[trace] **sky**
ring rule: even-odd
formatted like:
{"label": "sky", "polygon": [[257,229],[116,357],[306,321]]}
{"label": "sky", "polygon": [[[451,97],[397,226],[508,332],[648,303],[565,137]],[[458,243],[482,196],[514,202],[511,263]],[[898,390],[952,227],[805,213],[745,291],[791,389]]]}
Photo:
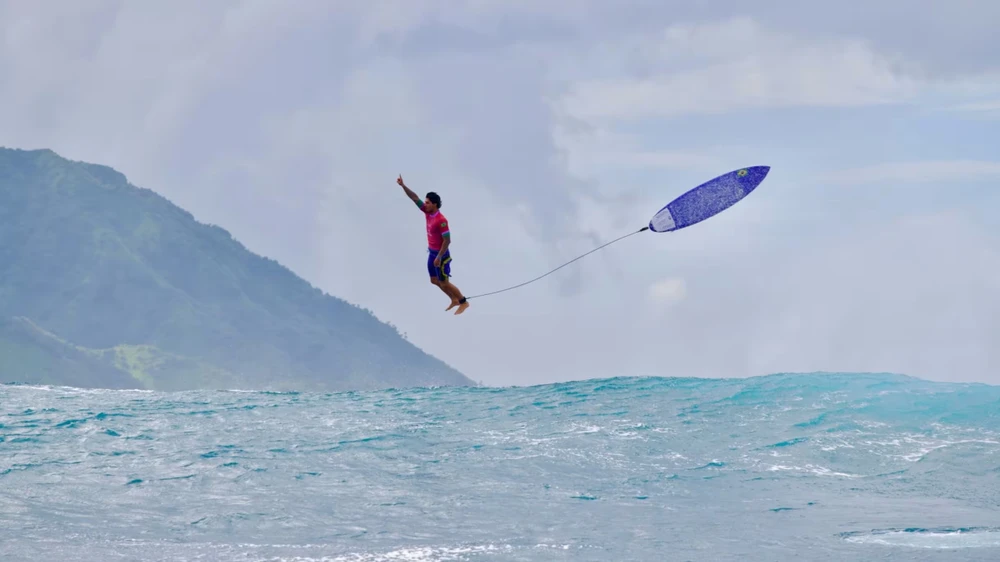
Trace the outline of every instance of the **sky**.
{"label": "sky", "polygon": [[[486,385],[526,385],[612,376],[737,377],[808,371],[896,372],[934,380],[1000,382],[1000,33],[1000,3],[990,0],[844,2],[619,0],[554,0],[190,1],[0,1],[0,146],[25,149],[48,148],[67,158],[108,165],[191,212],[200,221],[224,227],[253,252],[276,259],[318,288],[364,307],[399,328],[411,342]],[[399,173],[416,192],[438,191],[452,230],[453,282],[469,296],[527,281],[607,241],[640,228],[671,199],[715,176],[753,164],[772,166],[762,187],[726,212],[679,232],[633,236],[521,289],[477,299],[462,317],[444,311],[449,299],[427,281],[424,219],[394,182]]]}

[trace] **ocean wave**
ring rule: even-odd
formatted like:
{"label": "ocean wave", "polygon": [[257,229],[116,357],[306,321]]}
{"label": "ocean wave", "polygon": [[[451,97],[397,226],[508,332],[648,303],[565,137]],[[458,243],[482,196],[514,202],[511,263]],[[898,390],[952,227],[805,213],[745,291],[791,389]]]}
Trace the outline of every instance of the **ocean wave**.
{"label": "ocean wave", "polygon": [[[152,392],[17,385],[0,385],[0,559],[17,560],[60,557],[102,559],[325,560],[563,560],[592,559],[660,560],[664,548],[681,559],[794,559],[806,551],[826,559],[893,559],[880,549],[907,544],[955,545],[997,557],[996,523],[1000,501],[1000,388],[986,385],[935,383],[893,374],[781,374],[748,379],[622,377],[513,388],[447,387],[340,393],[229,391]],[[937,529],[920,534],[906,529]]]}

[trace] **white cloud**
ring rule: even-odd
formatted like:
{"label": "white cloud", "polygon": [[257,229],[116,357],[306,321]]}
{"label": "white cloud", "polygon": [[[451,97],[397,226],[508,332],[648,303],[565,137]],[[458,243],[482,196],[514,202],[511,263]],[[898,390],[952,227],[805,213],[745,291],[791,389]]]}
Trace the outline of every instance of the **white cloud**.
{"label": "white cloud", "polygon": [[686,295],[686,284],[683,278],[668,278],[659,281],[651,285],[648,292],[650,298],[657,304],[666,305],[674,304],[684,299]]}
{"label": "white cloud", "polygon": [[916,215],[832,237],[795,260],[776,264],[782,272],[764,291],[754,291],[759,308],[749,350],[758,371],[769,371],[781,365],[790,370],[886,370],[943,380],[975,380],[996,382],[998,327],[995,319],[1000,312],[1000,239],[957,212]]}
{"label": "white cloud", "polygon": [[950,108],[953,111],[961,112],[983,118],[990,119],[1000,119],[1000,99],[994,100],[981,101],[956,105]]}
{"label": "white cloud", "polygon": [[[948,296],[968,290],[986,304],[995,292],[973,285],[994,270],[962,267],[996,248],[988,233],[967,230],[934,247],[935,236],[913,227],[900,239],[870,229],[917,206],[889,205],[871,188],[863,201],[829,198],[835,187],[818,187],[817,169],[840,170],[840,181],[920,181],[927,193],[956,178],[995,178],[986,147],[1000,145],[995,129],[960,135],[959,126],[980,126],[949,112],[928,110],[996,99],[996,56],[983,56],[959,70],[931,73],[922,52],[943,58],[970,48],[992,55],[997,33],[971,33],[949,6],[934,7],[934,35],[959,39],[930,45],[911,31],[927,14],[898,3],[855,2],[859,17],[840,7],[788,2],[749,9],[734,3],[461,0],[444,5],[423,0],[366,3],[222,1],[207,3],[65,2],[72,11],[22,2],[0,3],[0,145],[52,148],[68,157],[113,165],[138,184],[159,191],[207,221],[222,225],[253,250],[277,259],[324,289],[374,310],[409,334],[411,341],[488,383],[532,383],[617,374],[745,375],[790,368],[880,367],[941,373],[947,357],[971,373],[985,363],[939,350],[989,346],[972,331],[939,334],[939,346],[925,332],[909,331],[921,318],[901,314],[930,302],[990,325],[969,303]],[[417,189],[442,192],[455,233],[456,281],[470,295],[504,287],[532,278],[646,221],[669,200],[717,173],[759,163],[775,166],[759,192],[717,217],[679,233],[637,235],[525,288],[479,301],[459,320],[443,311],[443,296],[425,280],[421,221],[392,181],[399,172]],[[756,108],[796,108],[753,123],[752,140],[740,139],[719,113]],[[913,290],[881,317],[872,314],[899,284]],[[885,329],[858,330],[851,323],[874,319]],[[666,347],[675,361],[668,372],[658,360]],[[984,194],[967,190],[969,206],[984,202]],[[927,153],[957,160],[922,163]],[[727,20],[734,7],[754,17]],[[873,11],[894,26],[871,23]],[[664,126],[656,117],[681,117]],[[918,257],[936,265],[913,266]]]}
{"label": "white cloud", "polygon": [[[791,33],[766,29],[747,17],[718,23],[671,26],[662,36],[648,37],[637,49],[658,69],[644,77],[620,75],[594,80],[581,79],[563,100],[567,113],[584,120],[679,116],[684,114],[719,113],[740,109],[807,106],[822,107],[847,107],[901,102],[918,94],[921,82],[903,71],[901,62],[876,52],[864,40],[800,36]],[[631,56],[632,49],[622,49],[621,57]]]}
{"label": "white cloud", "polygon": [[838,171],[827,175],[826,181],[841,184],[853,184],[899,182],[908,184],[921,183],[933,183],[980,180],[992,178],[1000,178],[1000,162],[968,160],[946,160],[938,161],[891,162]]}
{"label": "white cloud", "polygon": [[996,111],[1000,111],[1000,100],[994,100],[992,101],[988,101],[965,104],[957,106],[956,109],[964,111],[985,111],[989,112]]}
{"label": "white cloud", "polygon": [[581,177],[593,177],[608,173],[639,170],[656,171],[703,168],[721,164],[718,159],[703,151],[689,150],[658,150],[647,148],[642,138],[636,135],[630,135],[603,128],[592,128],[574,129],[558,122],[553,131],[555,145],[566,154],[568,172]]}

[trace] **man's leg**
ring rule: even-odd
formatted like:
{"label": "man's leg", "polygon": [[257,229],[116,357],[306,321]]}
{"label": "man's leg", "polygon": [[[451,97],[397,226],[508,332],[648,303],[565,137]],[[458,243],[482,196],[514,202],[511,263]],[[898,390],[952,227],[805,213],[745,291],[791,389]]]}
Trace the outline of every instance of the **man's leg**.
{"label": "man's leg", "polygon": [[447,311],[459,305],[459,297],[456,297],[455,293],[455,289],[453,285],[448,281],[442,281],[441,286],[442,290],[448,295],[450,299],[450,303],[446,310]]}
{"label": "man's leg", "polygon": [[460,289],[449,281],[445,282],[451,292],[452,303],[447,310],[449,310],[457,305],[459,307],[454,314],[457,315],[462,313],[470,306]]}
{"label": "man's leg", "polygon": [[444,293],[450,297],[451,301],[450,305],[446,309],[446,311],[458,306],[460,308],[454,313],[457,315],[465,311],[470,305],[462,294],[459,288],[449,281],[445,280],[443,281],[435,277],[431,277],[431,283],[439,287]]}
{"label": "man's leg", "polygon": [[451,299],[451,304],[446,310],[450,310],[456,306],[459,306],[464,298],[460,290],[450,281],[441,281],[440,283],[441,289],[447,293]]}
{"label": "man's leg", "polygon": [[450,310],[456,306],[460,308],[454,313],[457,315],[465,311],[470,306],[459,288],[450,281],[451,269],[450,271],[451,260],[450,255],[447,255],[440,269],[440,273],[443,278],[442,283],[442,288],[448,292],[452,300],[450,305],[446,310]]}
{"label": "man's leg", "polygon": [[450,293],[452,300],[452,304],[445,310],[449,310],[457,305],[459,310],[456,310],[455,315],[463,313],[470,305],[458,287],[451,283],[450,279],[451,273],[451,259],[450,254],[446,252],[445,258],[440,269],[440,273],[443,278],[442,284]]}
{"label": "man's leg", "polygon": [[444,278],[436,265],[434,265],[434,258],[437,257],[433,251],[427,251],[427,274],[431,276],[431,285],[435,286],[451,298],[447,290],[441,285]]}
{"label": "man's leg", "polygon": [[431,283],[441,289],[444,294],[448,296],[454,301],[455,299],[452,294],[448,286],[448,282],[442,281],[436,277],[431,277],[430,279]]}
{"label": "man's leg", "polygon": [[434,261],[437,255],[433,252],[429,252],[427,260],[427,269],[430,279],[431,284],[437,286],[448,296],[454,301],[455,300],[445,286],[447,278],[443,274],[442,269],[434,265]]}
{"label": "man's leg", "polygon": [[440,267],[433,266],[433,258],[431,258],[431,267],[433,267],[433,273],[432,282],[439,286],[451,299],[451,303],[446,309],[446,311],[458,306],[459,308],[455,313],[456,315],[465,311],[469,305],[459,289],[450,281],[451,269],[451,261],[450,253],[446,252],[444,256]]}

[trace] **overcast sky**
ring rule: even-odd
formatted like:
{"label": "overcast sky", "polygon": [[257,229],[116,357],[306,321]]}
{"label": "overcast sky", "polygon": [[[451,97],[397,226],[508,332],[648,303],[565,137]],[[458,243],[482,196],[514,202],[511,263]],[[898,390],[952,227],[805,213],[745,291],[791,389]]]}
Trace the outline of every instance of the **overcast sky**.
{"label": "overcast sky", "polygon": [[[792,371],[892,371],[931,379],[1000,382],[1000,5],[996,0],[763,1],[583,0],[159,1],[0,1],[0,146],[52,149],[68,158],[106,164],[190,211],[201,221],[221,225],[254,252],[276,259],[316,286],[369,309],[406,332],[411,341],[472,377],[491,385],[528,384],[617,375],[743,376]],[[448,299],[426,280],[424,219],[394,182],[398,173],[418,192],[438,191],[453,232],[454,282],[469,296],[529,280],[599,244],[643,226],[660,207],[698,183],[751,164],[773,167],[759,190],[723,214],[678,233],[635,235],[525,288],[476,300],[460,318],[444,311]]]}

